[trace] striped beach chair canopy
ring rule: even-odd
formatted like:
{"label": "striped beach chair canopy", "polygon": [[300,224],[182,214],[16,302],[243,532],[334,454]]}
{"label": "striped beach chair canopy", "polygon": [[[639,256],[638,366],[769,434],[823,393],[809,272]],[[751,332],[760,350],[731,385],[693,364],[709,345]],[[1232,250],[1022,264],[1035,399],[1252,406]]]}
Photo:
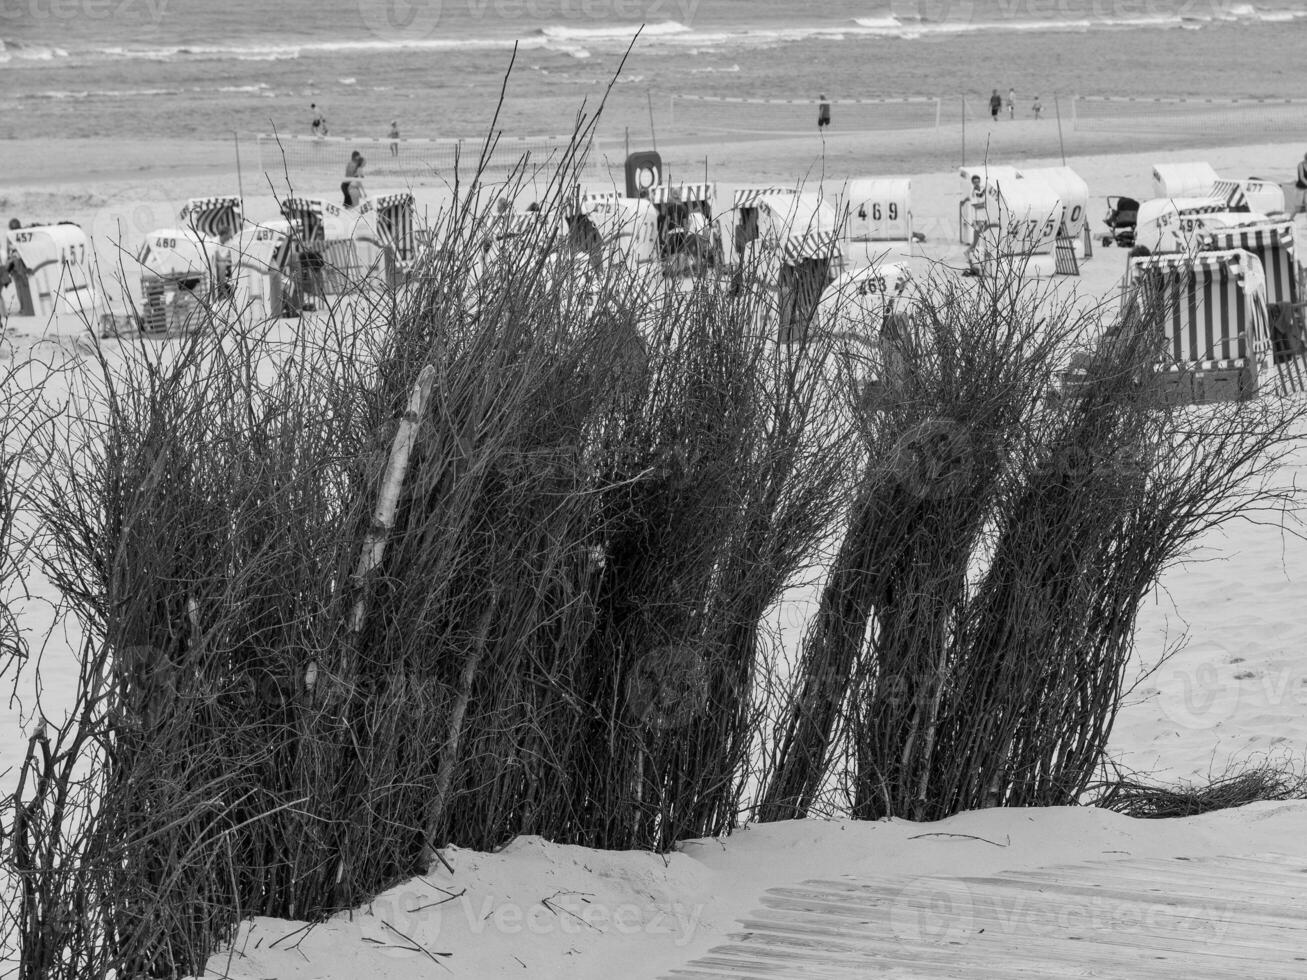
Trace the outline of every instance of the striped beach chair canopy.
{"label": "striped beach chair canopy", "polygon": [[1143,257],[1130,260],[1135,294],[1155,310],[1168,345],[1169,361],[1186,365],[1234,366],[1249,359],[1263,360],[1271,351],[1264,275],[1258,257],[1241,249]]}
{"label": "striped beach chair canopy", "polygon": [[1221,178],[1216,180],[1213,184],[1211,195],[1224,201],[1226,206],[1225,210],[1234,211],[1245,211],[1250,210],[1248,199],[1245,193],[1243,182],[1238,180]]}
{"label": "striped beach chair canopy", "polygon": [[324,202],[316,199],[300,198],[288,198],[281,203],[280,211],[306,247],[320,247],[325,239],[325,227]]}
{"label": "striped beach chair canopy", "polygon": [[516,212],[508,215],[504,224],[506,234],[516,236],[528,236],[534,234],[544,233],[555,228],[557,224],[540,212]]}
{"label": "striped beach chair canopy", "polygon": [[1266,279],[1266,297],[1268,303],[1295,303],[1299,301],[1299,288],[1295,255],[1295,235],[1292,221],[1285,220],[1240,227],[1208,230],[1200,236],[1200,248],[1217,251],[1243,250],[1259,257]]}
{"label": "striped beach chair canopy", "polygon": [[359,212],[361,216],[373,216],[377,226],[378,235],[393,247],[400,263],[409,263],[416,257],[417,247],[416,208],[414,196],[407,192],[396,192],[377,196],[366,200],[360,205]]}
{"label": "striped beach chair canopy", "polygon": [[1248,226],[1268,222],[1267,216],[1248,211],[1231,211],[1223,199],[1212,197],[1198,198],[1157,198],[1142,202],[1138,209],[1135,242],[1155,252],[1174,253],[1191,253],[1200,249],[1200,235],[1211,230]]}
{"label": "striped beach chair canopy", "polygon": [[582,215],[592,213],[598,206],[610,204],[625,198],[617,190],[612,191],[592,192],[581,193],[577,196],[574,206],[573,215]]}
{"label": "striped beach chair canopy", "polygon": [[756,207],[762,198],[784,195],[796,195],[796,190],[792,188],[769,186],[765,187],[739,188],[735,191],[733,199],[734,208]]}
{"label": "striped beach chair canopy", "polygon": [[243,205],[240,197],[228,195],[190,199],[182,209],[179,217],[183,224],[201,236],[225,242],[237,236],[244,226]]}
{"label": "striped beach chair canopy", "polygon": [[839,234],[834,231],[813,231],[794,235],[782,240],[781,247],[781,262],[786,265],[796,265],[803,261],[811,259],[827,260],[840,251]]}
{"label": "striped beach chair canopy", "polygon": [[315,248],[330,240],[342,240],[353,237],[356,213],[348,211],[340,205],[320,199],[292,197],[282,201],[280,210],[283,217],[290,222],[306,247]]}

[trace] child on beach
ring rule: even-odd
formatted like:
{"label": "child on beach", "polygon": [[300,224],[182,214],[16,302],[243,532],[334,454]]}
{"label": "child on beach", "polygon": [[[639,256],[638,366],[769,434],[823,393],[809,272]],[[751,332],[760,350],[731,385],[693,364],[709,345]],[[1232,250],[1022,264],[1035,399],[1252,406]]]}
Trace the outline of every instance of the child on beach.
{"label": "child on beach", "polygon": [[312,114],[311,127],[313,136],[320,138],[326,137],[327,133],[327,125],[324,113],[313,103],[310,107]]}
{"label": "child on beach", "polygon": [[1014,120],[1016,111],[1015,96],[1015,90],[1010,87],[1007,101],[1010,120]]}

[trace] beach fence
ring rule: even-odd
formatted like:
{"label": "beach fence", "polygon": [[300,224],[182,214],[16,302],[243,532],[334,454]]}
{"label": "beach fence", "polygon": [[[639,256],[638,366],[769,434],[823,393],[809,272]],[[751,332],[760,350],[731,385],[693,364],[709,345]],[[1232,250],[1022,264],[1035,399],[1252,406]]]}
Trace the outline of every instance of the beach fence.
{"label": "beach fence", "polygon": [[1073,130],[1081,132],[1119,132],[1201,134],[1220,132],[1250,135],[1289,133],[1307,128],[1307,99],[1227,99],[1170,97],[1148,98],[1076,95],[1070,101]]}
{"label": "beach fence", "polygon": [[678,134],[732,133],[769,136],[806,135],[817,129],[819,107],[829,105],[829,132],[833,134],[933,129],[940,126],[942,100],[936,97],[909,96],[868,99],[777,99],[675,94],[670,97],[670,128]]}
{"label": "beach fence", "polygon": [[[464,182],[477,170],[484,148],[483,138],[405,139],[293,136],[281,134],[257,134],[253,138],[257,145],[259,170],[275,183],[333,174],[341,179],[354,150],[362,153],[366,160],[366,178],[431,179],[453,184],[456,172]],[[567,136],[522,137],[500,136],[486,156],[483,173],[491,179],[508,176],[520,170],[525,176],[535,172],[551,174],[567,161],[574,140]],[[604,147],[595,139],[583,159],[574,161],[579,181],[605,181],[621,171],[621,147],[611,147],[616,156],[610,161]]]}

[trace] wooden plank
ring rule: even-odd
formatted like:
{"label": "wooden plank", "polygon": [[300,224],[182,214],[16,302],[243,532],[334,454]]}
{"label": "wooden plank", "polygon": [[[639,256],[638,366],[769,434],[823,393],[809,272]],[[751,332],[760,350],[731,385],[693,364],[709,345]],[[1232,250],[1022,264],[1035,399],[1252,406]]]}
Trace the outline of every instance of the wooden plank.
{"label": "wooden plank", "polygon": [[769,890],[730,942],[666,976],[699,980],[835,980],[877,976],[995,980],[1018,977],[1110,976],[1146,980],[1192,975],[1209,980],[1275,980],[1307,977],[1307,870],[1300,861],[1260,854],[1254,858],[1220,857],[1189,861],[1123,859],[984,876],[844,879],[808,882]]}

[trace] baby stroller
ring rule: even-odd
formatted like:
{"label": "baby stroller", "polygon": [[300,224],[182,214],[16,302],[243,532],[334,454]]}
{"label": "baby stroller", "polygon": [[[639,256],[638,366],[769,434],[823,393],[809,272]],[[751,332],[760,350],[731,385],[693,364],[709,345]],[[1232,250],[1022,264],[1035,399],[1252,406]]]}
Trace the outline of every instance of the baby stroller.
{"label": "baby stroller", "polygon": [[1121,196],[1107,196],[1108,212],[1104,220],[1110,232],[1102,237],[1102,244],[1107,247],[1114,243],[1122,247],[1130,247],[1134,245],[1139,202],[1132,198]]}

